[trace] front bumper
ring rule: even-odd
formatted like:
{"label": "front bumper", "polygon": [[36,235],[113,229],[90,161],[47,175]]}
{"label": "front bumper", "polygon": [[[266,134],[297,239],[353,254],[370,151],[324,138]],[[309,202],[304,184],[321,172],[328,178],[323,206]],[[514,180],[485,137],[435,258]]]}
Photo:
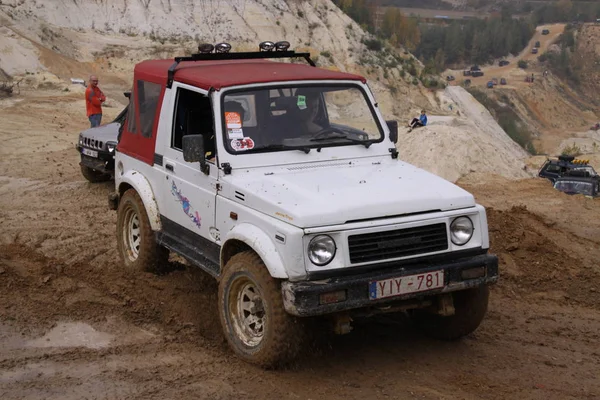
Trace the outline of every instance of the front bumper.
{"label": "front bumper", "polygon": [[[409,300],[422,299],[430,296],[482,286],[496,283],[498,276],[498,258],[494,255],[485,254],[446,262],[411,265],[409,269],[405,266],[392,267],[382,270],[356,275],[330,278],[326,280],[294,282],[287,281],[282,284],[282,292],[285,310],[289,313],[296,316],[314,316],[364,308],[389,306]],[[424,292],[405,294],[387,298],[375,300],[369,299],[369,282],[430,272],[444,270],[444,287]],[[346,291],[346,300],[335,303],[321,304],[321,295],[339,291]],[[485,272],[482,277],[471,279],[462,279],[462,271],[479,267],[485,267]]]}
{"label": "front bumper", "polygon": [[96,158],[83,154],[82,151],[83,147],[79,145],[76,145],[76,149],[80,154],[81,158],[80,165],[90,168],[103,173],[110,174],[114,174],[114,157],[112,153],[106,152],[96,149],[89,149],[98,152],[98,157]]}

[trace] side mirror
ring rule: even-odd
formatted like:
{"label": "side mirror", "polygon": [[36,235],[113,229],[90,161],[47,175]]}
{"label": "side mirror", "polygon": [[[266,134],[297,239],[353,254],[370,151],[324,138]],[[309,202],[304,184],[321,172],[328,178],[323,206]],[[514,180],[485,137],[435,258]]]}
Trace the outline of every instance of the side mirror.
{"label": "side mirror", "polygon": [[390,121],[386,121],[388,127],[390,131],[390,135],[389,136],[390,140],[394,143],[397,143],[398,139],[398,122],[394,120],[388,120]]}
{"label": "side mirror", "polygon": [[184,160],[191,163],[196,162],[200,162],[200,170],[207,175],[209,171],[209,167],[205,160],[204,139],[202,134],[196,134],[194,135],[187,135],[183,136],[182,141],[183,152]]}
{"label": "side mirror", "polygon": [[132,92],[128,91],[123,93],[126,98],[130,99],[131,95],[131,93]]}

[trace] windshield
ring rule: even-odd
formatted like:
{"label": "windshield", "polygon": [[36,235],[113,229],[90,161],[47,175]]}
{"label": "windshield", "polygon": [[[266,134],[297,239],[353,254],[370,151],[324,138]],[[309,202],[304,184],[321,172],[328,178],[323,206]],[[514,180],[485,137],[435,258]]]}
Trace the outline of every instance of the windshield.
{"label": "windshield", "polygon": [[285,150],[303,150],[307,152],[314,148],[349,145],[363,145],[367,147],[372,143],[383,140],[383,133],[365,94],[361,88],[355,85],[317,86],[289,86],[285,86],[230,92],[224,96],[223,103],[224,140],[227,151],[233,154]]}
{"label": "windshield", "polygon": [[596,176],[597,174],[593,167],[589,166],[584,166],[586,167],[575,167],[574,169],[578,171],[584,171],[589,172],[590,176]]}
{"label": "windshield", "polygon": [[577,193],[592,196],[593,194],[593,187],[592,183],[588,182],[574,181],[557,181],[554,187],[559,190],[566,193]]}

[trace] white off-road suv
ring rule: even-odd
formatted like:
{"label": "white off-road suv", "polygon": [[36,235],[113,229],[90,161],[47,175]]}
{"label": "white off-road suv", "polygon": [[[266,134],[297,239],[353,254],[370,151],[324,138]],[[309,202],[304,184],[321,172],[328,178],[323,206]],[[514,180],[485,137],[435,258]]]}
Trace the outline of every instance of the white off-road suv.
{"label": "white off-road suv", "polygon": [[[115,191],[109,198],[110,207],[118,210],[117,235],[119,252],[125,267],[133,271],[158,269],[166,263],[171,250],[219,280],[218,305],[223,331],[232,349],[243,359],[268,368],[289,361],[299,352],[309,317],[325,316],[337,333],[350,332],[352,318],[388,312],[408,312],[423,332],[438,338],[455,339],[475,331],[487,311],[488,285],[498,280],[498,258],[490,254],[485,208],[476,204],[472,195],[443,179],[401,161],[396,150],[397,124],[385,121],[364,77],[314,67],[309,55],[288,50],[288,42],[262,42],[258,52],[231,53],[227,44],[199,46],[201,53],[169,60],[144,61],[135,67],[133,88],[127,120],[115,154]],[[288,58],[291,63],[266,60]]]}

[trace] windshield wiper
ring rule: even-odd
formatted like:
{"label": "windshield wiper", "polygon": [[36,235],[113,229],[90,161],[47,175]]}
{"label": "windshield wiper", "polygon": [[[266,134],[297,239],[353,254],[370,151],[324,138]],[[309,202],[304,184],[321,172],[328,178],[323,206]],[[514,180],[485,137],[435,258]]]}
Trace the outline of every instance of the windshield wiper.
{"label": "windshield wiper", "polygon": [[311,148],[307,146],[293,146],[281,144],[272,144],[266,146],[260,147],[260,150],[298,150],[303,152],[307,154],[310,152]]}
{"label": "windshield wiper", "polygon": [[319,142],[326,141],[330,139],[344,139],[352,142],[355,143],[364,145],[368,149],[372,143],[376,141],[373,139],[362,140],[352,137],[347,134],[341,134],[333,135],[333,134],[328,136],[316,137],[309,140],[312,142]]}

